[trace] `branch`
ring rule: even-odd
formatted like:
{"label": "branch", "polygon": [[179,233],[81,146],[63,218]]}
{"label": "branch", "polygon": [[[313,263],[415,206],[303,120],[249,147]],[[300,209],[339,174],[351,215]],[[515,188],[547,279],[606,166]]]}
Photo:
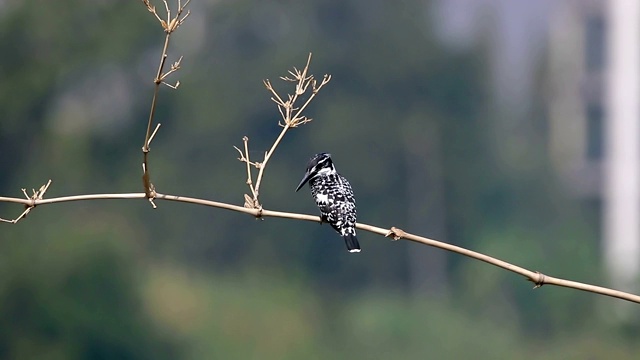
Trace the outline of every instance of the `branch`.
{"label": "branch", "polygon": [[237,147],[233,147],[239,152],[240,156],[239,160],[246,163],[247,174],[247,178],[246,183],[248,185],[253,196],[253,198],[245,193],[245,202],[244,206],[247,208],[260,209],[261,205],[257,201],[257,194],[255,191],[252,181],[251,167],[252,165],[258,167],[258,164],[250,161],[249,157],[248,144],[248,137],[244,135],[243,139],[244,147],[244,152]]}
{"label": "branch", "polygon": [[[288,71],[291,77],[287,76],[279,77],[284,81],[296,83],[293,94],[288,94],[287,101],[284,101],[267,78],[263,82],[268,91],[272,94],[271,100],[275,102],[282,117],[283,123],[279,123],[283,128],[271,147],[265,154],[263,161],[251,163],[249,160],[248,147],[248,137],[244,137],[245,152],[243,153],[239,148],[235,147],[240,154],[240,161],[247,163],[248,178],[247,183],[249,185],[253,198],[249,200],[245,194],[245,206],[260,210],[262,206],[259,201],[259,192],[265,169],[268,162],[286,133],[291,128],[298,127],[313,120],[304,116],[302,113],[315,97],[319,90],[331,80],[331,75],[324,74],[323,78],[319,85],[313,75],[307,75],[309,68],[312,55],[310,52],[306,64],[302,71],[294,67],[293,70]],[[298,107],[295,105],[301,95],[306,93],[311,86],[311,93],[302,106]],[[258,174],[254,186],[253,184],[249,164],[254,166],[258,169]]]}
{"label": "branch", "polygon": [[[52,180],[49,180],[46,184],[42,185],[38,191],[32,188],[33,195],[29,196],[26,191],[26,189],[21,189],[27,200],[33,201],[42,200],[44,195],[48,189],[51,184]],[[25,210],[16,218],[11,220],[7,220],[0,217],[0,222],[16,223],[27,216],[31,211],[31,210],[35,208],[36,204],[25,204]]]}
{"label": "branch", "polygon": [[153,207],[156,208],[154,201],[156,195],[155,186],[151,183],[149,170],[148,157],[150,150],[150,144],[161,125],[158,123],[153,133],[151,131],[156,108],[158,92],[161,85],[165,85],[175,90],[180,84],[178,80],[174,85],[165,82],[166,77],[179,70],[182,59],[182,56],[170,66],[170,70],[164,72],[170,37],[173,32],[177,30],[179,26],[183,24],[186,19],[190,14],[189,10],[183,17],[183,13],[191,0],[187,0],[183,5],[181,0],[177,0],[178,11],[174,17],[171,16],[171,12],[167,0],[163,0],[166,14],[166,20],[163,20],[157,13],[155,6],[151,5],[150,0],[142,0],[143,4],[147,7],[148,11],[153,14],[160,24],[165,33],[165,40],[157,72],[154,81],[154,89],[145,137],[144,143],[142,148],[143,156],[142,171],[143,169],[143,184],[145,191],[145,195]]}
{"label": "branch", "polygon": [[[389,229],[366,224],[358,223],[355,228],[395,239],[396,240],[405,239],[473,258],[523,276],[535,284],[534,289],[538,288],[544,285],[553,285],[580,290],[593,293],[612,297],[640,304],[640,296],[603,287],[548,276],[536,271],[532,271],[481,253],[443,242],[409,233],[395,227]],[[224,209],[243,213],[262,218],[267,217],[283,218],[321,223],[320,217],[311,215],[251,208],[207,200],[182,196],[170,195],[157,193],[155,199],[188,203]],[[23,204],[29,208],[41,205],[75,201],[110,199],[146,199],[146,193],[131,193],[97,194],[70,196],[46,199],[38,198],[34,191],[34,196],[24,199],[20,198],[0,197],[0,202],[6,202]]]}

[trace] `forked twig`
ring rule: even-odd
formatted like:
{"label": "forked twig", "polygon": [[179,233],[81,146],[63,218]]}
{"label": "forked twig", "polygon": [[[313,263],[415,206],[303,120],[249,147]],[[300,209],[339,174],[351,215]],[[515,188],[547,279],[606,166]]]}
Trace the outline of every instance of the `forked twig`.
{"label": "forked twig", "polygon": [[16,219],[8,220],[1,218],[0,219],[1,222],[16,223],[27,216],[31,211],[31,210],[35,208],[37,204],[35,202],[38,200],[43,200],[43,197],[46,192],[51,184],[52,180],[50,179],[47,183],[41,186],[38,191],[32,188],[32,194],[30,197],[27,193],[25,188],[21,189],[26,198],[29,202],[24,205],[25,209]]}
{"label": "forked twig", "polygon": [[[286,102],[281,95],[274,89],[270,81],[266,78],[263,82],[268,91],[272,94],[271,100],[276,103],[283,122],[277,123],[283,128],[271,147],[265,154],[263,161],[251,163],[248,157],[248,138],[243,138],[245,145],[245,150],[244,154],[236,147],[241,154],[240,161],[247,163],[249,181],[248,179],[247,183],[251,190],[253,197],[249,202],[247,198],[245,194],[245,204],[255,209],[263,209],[259,201],[259,193],[265,169],[268,162],[282,139],[288,130],[303,125],[313,120],[303,115],[303,112],[311,102],[323,86],[327,84],[331,79],[330,75],[324,75],[322,80],[319,84],[313,75],[308,75],[312,55],[310,52],[305,67],[301,70],[294,67],[293,70],[289,70],[290,77],[284,76],[279,78],[285,81],[296,83],[293,94],[288,94]],[[296,107],[296,103],[302,95],[306,93],[310,87],[311,92],[301,107]],[[258,170],[258,174],[254,186],[253,183],[249,165],[255,166]]]}
{"label": "forked twig", "polygon": [[162,19],[158,14],[155,7],[150,2],[150,0],[142,0],[148,11],[152,13],[159,22],[165,33],[165,40],[156,75],[154,79],[154,89],[145,137],[144,143],[142,148],[143,156],[143,161],[142,165],[143,173],[142,179],[146,197],[154,208],[157,208],[153,200],[156,195],[155,187],[151,182],[149,170],[148,155],[150,151],[150,144],[159,129],[160,124],[157,125],[152,133],[151,131],[155,114],[158,94],[160,85],[164,85],[173,89],[177,89],[180,84],[179,80],[174,84],[167,83],[165,79],[173,73],[179,70],[181,66],[182,56],[175,62],[170,67],[168,71],[164,72],[170,38],[171,34],[179,28],[190,14],[190,11],[183,15],[183,12],[191,0],[187,0],[183,5],[181,0],[176,1],[178,9],[175,16],[172,17],[170,8],[167,0],[163,0],[166,14],[166,20]]}
{"label": "forked twig", "polygon": [[257,198],[253,185],[252,181],[251,166],[259,167],[260,165],[257,163],[251,162],[249,158],[248,143],[248,137],[244,135],[243,139],[244,147],[244,152],[234,145],[234,148],[239,152],[240,156],[239,160],[246,163],[247,174],[247,178],[246,183],[248,185],[253,196],[253,198],[246,194],[244,195],[245,201],[244,206],[247,208],[260,208],[260,204],[256,203],[255,199]]}
{"label": "forked twig", "polygon": [[150,0],[141,0],[147,8],[149,12],[153,14],[159,22],[163,28],[165,32],[170,33],[174,32],[179,26],[183,24],[186,19],[190,14],[190,9],[183,17],[182,14],[185,9],[189,4],[191,0],[187,0],[183,6],[181,0],[177,1],[178,10],[175,17],[172,18],[170,8],[167,1],[163,0],[165,8],[166,16],[166,20],[163,20],[158,14],[155,7],[150,2]]}

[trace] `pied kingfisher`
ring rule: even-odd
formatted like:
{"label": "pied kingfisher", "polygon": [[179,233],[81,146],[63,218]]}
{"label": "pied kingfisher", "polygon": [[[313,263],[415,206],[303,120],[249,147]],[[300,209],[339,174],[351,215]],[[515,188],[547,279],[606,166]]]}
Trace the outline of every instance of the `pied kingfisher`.
{"label": "pied kingfisher", "polygon": [[352,188],[349,182],[341,175],[337,173],[330,154],[326,153],[320,153],[313,156],[310,160],[307,166],[306,173],[297,187],[296,192],[308,181],[312,195],[321,213],[321,220],[330,224],[344,239],[349,252],[360,252],[361,249],[356,236],[355,226],[356,222],[356,207],[355,200]]}

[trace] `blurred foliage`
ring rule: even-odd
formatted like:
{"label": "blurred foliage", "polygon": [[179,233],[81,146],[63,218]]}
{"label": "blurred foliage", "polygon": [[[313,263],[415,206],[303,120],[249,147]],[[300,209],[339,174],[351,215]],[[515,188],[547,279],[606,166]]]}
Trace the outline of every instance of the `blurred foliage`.
{"label": "blurred foliage", "polygon": [[[353,257],[328,226],[277,219],[258,220],[224,210],[161,202],[155,211],[145,201],[98,201],[39,207],[17,225],[2,224],[0,250],[0,357],[9,359],[316,358],[526,358],[634,358],[638,351],[637,328],[617,328],[607,317],[616,300],[559,288],[536,289],[511,274],[465,258],[361,233],[362,254]],[[339,171],[352,181],[358,201],[359,221],[384,226],[394,226],[478,250],[535,270],[580,281],[602,283],[597,226],[598,206],[569,197],[554,176],[545,147],[544,104],[535,99],[532,113],[521,119],[510,119],[492,105],[487,73],[488,46],[457,52],[438,44],[431,30],[430,4],[419,1],[339,0],[313,1],[193,1],[189,20],[173,35],[168,62],[184,55],[183,68],[168,80],[182,82],[178,91],[162,88],[156,120],[163,124],[152,145],[150,165],[152,180],[160,192],[243,204],[245,170],[232,147],[248,135],[252,159],[259,159],[279,133],[277,110],[260,81],[268,77],[280,91],[287,88],[277,79],[293,66],[302,66],[309,51],[313,51],[312,73],[334,75],[306,114],[316,120],[288,134],[266,169],[261,198],[267,208],[316,214],[308,194],[293,192],[309,156],[320,151],[332,152]],[[0,2],[0,110],[1,196],[20,196],[20,187],[37,188],[51,178],[49,197],[84,193],[142,192],[140,154],[163,33],[141,3],[133,1],[51,2],[15,1]],[[20,213],[21,207],[0,202],[0,216],[7,218]]]}
{"label": "blurred foliage", "polygon": [[[134,261],[135,249],[122,240],[133,234],[126,231],[115,231],[121,227],[108,228],[109,224],[89,218],[83,223],[70,222],[61,226],[52,224],[60,220],[53,215],[43,219],[29,218],[32,227],[19,229],[6,239],[0,261],[0,358],[8,359],[173,359],[180,355],[179,339],[165,336],[155,329],[155,322],[144,310],[137,274],[141,266]],[[47,228],[47,236],[42,236],[42,228]],[[118,219],[114,218],[111,224],[118,224]],[[83,220],[81,216],[75,220]]]}

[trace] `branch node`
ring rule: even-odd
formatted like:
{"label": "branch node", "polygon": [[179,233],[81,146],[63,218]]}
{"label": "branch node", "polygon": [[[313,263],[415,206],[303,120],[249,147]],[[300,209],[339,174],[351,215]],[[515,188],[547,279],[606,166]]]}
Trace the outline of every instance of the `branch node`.
{"label": "branch node", "polygon": [[537,278],[535,279],[528,278],[527,280],[532,282],[535,284],[533,288],[534,289],[536,289],[542,287],[545,283],[546,276],[540,272],[538,271],[534,272],[537,274]]}
{"label": "branch node", "polygon": [[[258,219],[262,219],[263,209],[262,205],[258,202],[257,196],[253,198],[249,195],[248,194],[244,194],[244,207],[249,209],[253,209],[257,210],[257,212],[254,216]],[[251,189],[251,184],[250,187]]]}
{"label": "branch node", "polygon": [[24,211],[16,219],[8,220],[0,218],[0,221],[5,222],[11,223],[15,224],[16,223],[27,216],[30,212],[30,211],[36,207],[35,201],[42,200],[52,181],[50,178],[48,182],[40,187],[39,190],[32,189],[33,195],[29,196],[26,191],[26,189],[21,189],[26,198],[30,200],[30,204],[24,204]]}
{"label": "branch node", "polygon": [[395,227],[391,227],[391,228],[385,236],[386,237],[392,237],[394,242],[401,239],[406,236],[406,232],[405,232],[401,229]]}
{"label": "branch node", "polygon": [[150,181],[147,188],[145,188],[145,194],[148,200],[154,209],[158,208],[154,201],[157,195],[155,187]]}
{"label": "branch node", "polygon": [[150,13],[152,13],[159,22],[164,31],[168,34],[170,34],[176,30],[179,26],[183,24],[186,19],[190,14],[190,10],[189,9],[185,15],[181,17],[184,10],[188,5],[191,2],[187,0],[183,6],[180,1],[178,1],[178,9],[175,17],[171,17],[171,12],[168,4],[166,0],[162,0],[165,6],[167,20],[162,19],[158,14],[156,10],[155,6],[151,5],[150,0],[141,0],[145,5]]}
{"label": "branch node", "polygon": [[263,82],[264,86],[268,89],[266,90],[273,91],[273,88],[271,84],[269,79],[264,79]]}

